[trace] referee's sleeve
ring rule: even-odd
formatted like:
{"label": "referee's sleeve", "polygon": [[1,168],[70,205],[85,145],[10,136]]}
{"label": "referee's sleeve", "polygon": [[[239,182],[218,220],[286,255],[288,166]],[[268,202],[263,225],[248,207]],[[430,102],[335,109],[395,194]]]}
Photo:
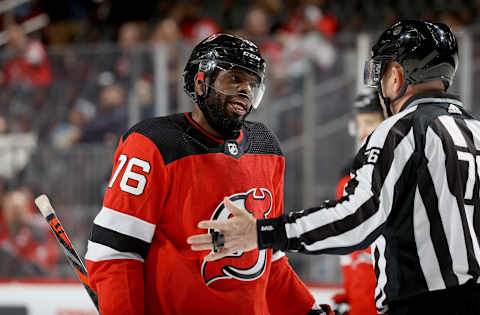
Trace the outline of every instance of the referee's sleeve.
{"label": "referee's sleeve", "polygon": [[415,144],[411,119],[415,108],[411,108],[383,122],[369,138],[357,155],[355,171],[351,180],[346,187],[346,195],[337,201],[326,201],[319,206],[287,214],[277,218],[261,220],[257,221],[258,244],[260,249],[267,248],[303,252],[313,254],[327,253],[332,254],[344,254],[367,247],[381,234],[384,225],[391,211],[395,196],[401,195],[401,191],[408,185],[406,179],[414,168],[414,156]]}

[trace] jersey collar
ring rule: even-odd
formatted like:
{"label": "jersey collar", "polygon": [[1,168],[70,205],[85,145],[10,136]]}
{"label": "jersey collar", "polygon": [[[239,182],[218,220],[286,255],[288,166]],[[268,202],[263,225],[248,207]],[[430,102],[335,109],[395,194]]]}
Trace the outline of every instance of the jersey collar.
{"label": "jersey collar", "polygon": [[457,96],[440,91],[429,91],[427,92],[419,93],[412,96],[404,103],[400,111],[400,112],[408,108],[425,103],[451,103],[455,105],[463,107],[463,103],[461,101],[458,96]]}

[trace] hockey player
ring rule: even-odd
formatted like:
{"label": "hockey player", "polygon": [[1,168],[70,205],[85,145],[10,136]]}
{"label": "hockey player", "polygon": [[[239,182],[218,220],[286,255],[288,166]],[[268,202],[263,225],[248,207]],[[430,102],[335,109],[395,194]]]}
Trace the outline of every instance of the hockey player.
{"label": "hockey player", "polygon": [[[366,93],[361,93],[355,98],[353,106],[353,113],[354,119],[349,126],[349,131],[351,135],[355,137],[357,147],[359,148],[363,142],[385,118],[386,114],[384,112],[379,100],[378,92],[375,89]],[[349,165],[343,169],[338,183],[336,189],[336,198],[339,199],[343,196],[346,183],[350,180],[351,162]]]}
{"label": "hockey player", "polygon": [[[340,260],[343,279],[343,291],[337,294],[332,298],[336,305],[335,310],[337,315],[377,315],[378,313],[375,306],[374,297],[376,281],[370,247],[356,251],[348,255],[341,256]],[[360,145],[375,129],[384,119],[384,113],[379,100],[378,92],[374,90],[367,93],[360,93],[355,99],[353,109],[354,122],[355,130],[353,134],[356,138],[356,142]],[[349,165],[337,184],[337,191],[336,198],[339,199],[343,196],[346,183],[351,179],[350,173],[351,165]]]}
{"label": "hockey player", "polygon": [[[117,148],[113,170],[101,211],[95,218],[86,256],[87,266],[92,287],[98,292],[100,309],[103,315],[134,314],[243,314],[248,315],[324,313],[314,309],[314,298],[289,265],[286,257],[281,251],[263,250],[234,253],[218,261],[207,262],[201,253],[192,251],[186,243],[186,236],[200,232],[196,225],[199,220],[231,217],[222,201],[226,194],[240,207],[260,219],[278,216],[283,212],[283,193],[284,159],[277,139],[264,124],[245,120],[246,116],[260,104],[264,91],[265,63],[254,43],[226,34],[217,34],[207,38],[195,47],[185,67],[184,76],[184,89],[196,104],[192,112],[150,119],[139,123],[123,135]],[[238,174],[238,180],[230,181],[231,174]],[[221,237],[215,230],[209,230],[216,237]]]}
{"label": "hockey player", "polygon": [[[365,84],[378,88],[382,105],[389,116],[365,141],[354,160],[353,175],[345,190],[347,194],[337,201],[327,201],[316,207],[270,219],[257,220],[225,198],[225,205],[235,215],[232,219],[200,222],[199,227],[216,228],[223,235],[221,243],[206,234],[191,237],[187,240],[195,250],[221,246],[218,252],[206,257],[209,262],[234,252],[268,248],[297,251],[312,254],[330,253],[344,254],[366,247],[375,240],[372,250],[377,281],[375,299],[378,311],[392,315],[430,314],[441,315],[467,315],[480,314],[480,122],[466,111],[458,97],[445,92],[451,85],[458,63],[458,51],[456,39],[452,31],[444,24],[419,21],[401,21],[391,26],[382,34],[372,50],[372,58],[365,64]],[[238,180],[237,174],[231,174],[231,180]]]}

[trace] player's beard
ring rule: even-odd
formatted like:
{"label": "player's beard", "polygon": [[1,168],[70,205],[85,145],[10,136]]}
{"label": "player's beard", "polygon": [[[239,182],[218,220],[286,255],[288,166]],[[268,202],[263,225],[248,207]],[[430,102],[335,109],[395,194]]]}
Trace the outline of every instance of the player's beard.
{"label": "player's beard", "polygon": [[207,110],[203,110],[205,116],[212,128],[226,138],[237,138],[243,124],[243,121],[246,115],[240,116],[237,115],[233,112],[227,113],[227,107],[231,99],[236,96],[225,96],[216,92],[216,91],[212,89],[207,97],[204,101],[204,108]]}

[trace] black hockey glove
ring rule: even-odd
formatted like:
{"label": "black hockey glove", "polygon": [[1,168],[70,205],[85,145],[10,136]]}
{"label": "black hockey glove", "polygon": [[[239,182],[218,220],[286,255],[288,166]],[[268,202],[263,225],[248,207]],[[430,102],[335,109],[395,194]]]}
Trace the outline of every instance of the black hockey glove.
{"label": "black hockey glove", "polygon": [[335,315],[348,315],[350,308],[349,304],[346,302],[340,302],[342,303],[337,303],[333,304],[333,310]]}
{"label": "black hockey glove", "polygon": [[334,315],[334,314],[331,310],[329,306],[325,304],[321,304],[320,307],[320,309],[313,309],[309,311],[306,315]]}

